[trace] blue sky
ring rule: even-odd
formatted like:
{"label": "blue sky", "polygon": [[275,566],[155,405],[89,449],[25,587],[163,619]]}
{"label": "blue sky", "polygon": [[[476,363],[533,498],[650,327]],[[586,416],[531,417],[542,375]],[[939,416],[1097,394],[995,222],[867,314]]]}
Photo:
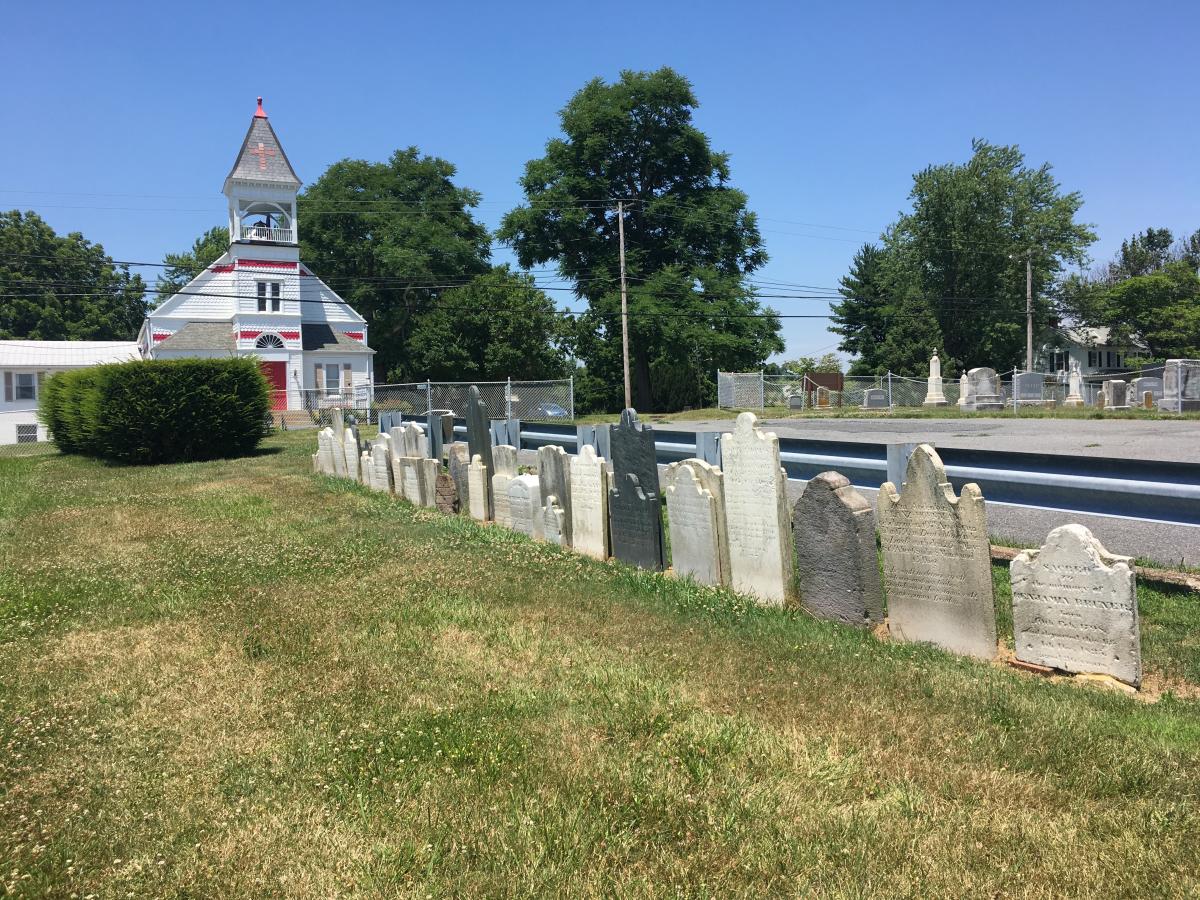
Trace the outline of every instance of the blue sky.
{"label": "blue sky", "polygon": [[[1200,3],[1101,3],[868,3],[862,4],[732,3],[342,4],[246,2],[234,5],[23,3],[6,7],[0,52],[7,69],[0,95],[0,208],[35,208],[59,231],[79,230],[118,258],[150,262],[186,246],[205,228],[225,221],[220,189],[260,95],[300,178],[310,182],[340,157],[382,159],[409,144],[455,163],[459,182],[483,193],[479,215],[491,228],[521,197],[516,180],[557,130],[557,111],[588,78],[670,65],[692,80],[701,104],[695,121],[732,160],[733,179],[758,213],[771,260],[759,278],[834,287],[860,241],[872,238],[905,207],[912,174],[928,164],[966,159],[973,136],[1021,146],[1031,164],[1051,162],[1062,185],[1084,196],[1083,219],[1096,225],[1095,259],[1104,260],[1135,230],[1164,225],[1179,234],[1200,227],[1200,84],[1196,76]],[[824,352],[836,344],[823,319],[784,320],[788,356]],[[777,300],[781,313],[825,313],[824,302]]]}

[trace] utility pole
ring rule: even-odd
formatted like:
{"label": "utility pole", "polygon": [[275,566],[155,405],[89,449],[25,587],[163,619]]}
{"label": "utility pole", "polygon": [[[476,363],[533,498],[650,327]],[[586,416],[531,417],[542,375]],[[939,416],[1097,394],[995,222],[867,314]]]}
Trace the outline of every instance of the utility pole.
{"label": "utility pole", "polygon": [[623,220],[623,200],[618,200],[619,257],[620,261],[622,336],[622,344],[625,408],[632,408],[629,348],[628,315],[625,258],[625,250]]}
{"label": "utility pole", "polygon": [[1032,250],[1026,254],[1026,276],[1027,285],[1026,308],[1027,327],[1026,342],[1027,360],[1026,371],[1030,372],[1034,371],[1033,326],[1032,281]]}

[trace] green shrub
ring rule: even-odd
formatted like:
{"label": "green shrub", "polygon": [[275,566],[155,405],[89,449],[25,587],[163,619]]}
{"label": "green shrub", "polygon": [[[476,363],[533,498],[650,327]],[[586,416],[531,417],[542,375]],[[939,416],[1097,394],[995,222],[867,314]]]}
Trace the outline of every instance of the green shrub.
{"label": "green shrub", "polygon": [[42,391],[39,415],[62,451],[134,463],[155,463],[198,460],[243,455],[253,450],[261,440],[270,408],[269,388],[254,358],[224,358],[216,359],[148,360],[99,366],[56,374],[47,380]]}

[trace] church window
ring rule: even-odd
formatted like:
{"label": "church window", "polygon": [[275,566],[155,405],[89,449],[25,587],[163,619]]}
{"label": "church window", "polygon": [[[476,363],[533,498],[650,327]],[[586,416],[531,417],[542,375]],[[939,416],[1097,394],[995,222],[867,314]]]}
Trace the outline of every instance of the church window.
{"label": "church window", "polygon": [[256,342],[255,347],[258,349],[283,349],[285,346],[281,338],[272,334],[267,334],[259,337]]}
{"label": "church window", "polygon": [[279,312],[281,307],[281,286],[279,282],[265,282],[259,281],[257,285],[257,307],[259,312],[268,312],[268,306],[270,312]]}

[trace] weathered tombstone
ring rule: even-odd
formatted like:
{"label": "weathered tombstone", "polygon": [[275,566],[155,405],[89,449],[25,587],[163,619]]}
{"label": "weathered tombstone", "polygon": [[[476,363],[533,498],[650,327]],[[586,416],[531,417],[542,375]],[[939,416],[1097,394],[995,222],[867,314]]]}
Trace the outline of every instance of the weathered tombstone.
{"label": "weathered tombstone", "polygon": [[344,426],[341,432],[335,432],[330,428],[331,451],[333,466],[332,474],[342,478],[349,477],[344,441],[345,431]]}
{"label": "weathered tombstone", "polygon": [[666,474],[666,500],[670,538],[672,570],[680,577],[690,577],[701,584],[720,585],[729,583],[729,559],[725,536],[724,505],[720,471],[699,459],[688,459],[668,466]]}
{"label": "weathered tombstone", "polygon": [[335,408],[331,410],[331,427],[340,444],[341,443],[345,428],[345,422],[343,410],[340,408]]}
{"label": "weathered tombstone", "polygon": [[1069,672],[1106,674],[1136,687],[1140,685],[1141,673],[1139,625],[1134,571],[1131,557],[1110,555],[1086,527],[1074,523],[1053,529],[1040,550],[1025,550],[1010,563],[1012,589],[1014,642],[1016,659]]}
{"label": "weathered tombstone", "polygon": [[512,530],[534,537],[541,537],[541,495],[537,476],[526,474],[515,476],[509,483],[509,503],[512,522]]}
{"label": "weathered tombstone", "polygon": [[548,445],[538,448],[538,468],[539,480],[543,497],[553,496],[564,513],[560,543],[565,546],[572,547],[571,518],[570,458],[562,447],[555,445]]}
{"label": "weathered tombstone", "polygon": [[429,452],[430,457],[441,462],[445,442],[443,438],[443,415],[439,413],[429,412],[426,417]]}
{"label": "weathered tombstone", "polygon": [[549,495],[544,498],[542,509],[543,537],[549,543],[561,546],[566,546],[563,530],[566,520],[565,510],[558,502],[557,496]]}
{"label": "weathered tombstone", "polygon": [[380,434],[372,444],[368,455],[370,470],[369,487],[376,491],[389,493],[393,491],[391,440],[387,434]]}
{"label": "weathered tombstone", "polygon": [[598,456],[595,447],[589,444],[582,444],[578,454],[570,458],[571,510],[573,547],[580,552],[598,559],[606,559],[609,551],[608,528],[608,503],[609,495],[608,472],[604,459]]}
{"label": "weathered tombstone", "polygon": [[969,397],[967,409],[977,411],[1002,410],[1004,405],[1000,387],[999,379],[995,370],[987,367],[977,367],[966,372],[969,389]]}
{"label": "weathered tombstone", "polygon": [[490,493],[489,468],[484,464],[480,455],[475,454],[468,468],[468,487],[469,510],[470,516],[477,521],[488,521],[490,517],[487,503],[487,499]]}
{"label": "weathered tombstone", "polygon": [[447,514],[456,514],[459,509],[459,502],[457,490],[454,480],[448,473],[439,471],[436,476],[435,495],[434,505],[438,511]]}
{"label": "weathered tombstone", "polygon": [[809,480],[793,511],[793,529],[797,585],[801,606],[815,616],[855,626],[872,626],[884,620],[883,594],[877,559],[874,518],[870,504],[841,473],[826,471]]}
{"label": "weathered tombstone", "polygon": [[1200,410],[1200,359],[1169,359],[1165,361],[1163,380],[1163,398],[1159,403],[1159,410],[1181,413]]}
{"label": "weathered tombstone", "polygon": [[1068,407],[1081,407],[1087,405],[1083,393],[1083,383],[1078,361],[1071,359],[1068,377],[1068,387],[1067,394],[1063,406]]}
{"label": "weathered tombstone", "polygon": [[401,449],[400,455],[413,458],[425,458],[430,456],[428,440],[425,430],[421,425],[415,422],[409,422],[400,429]]}
{"label": "weathered tombstone", "polygon": [[495,521],[504,527],[511,528],[512,524],[508,495],[508,484],[518,473],[517,449],[513,446],[501,444],[493,447],[493,458],[496,470],[492,477],[493,512]]}
{"label": "weathered tombstone", "polygon": [[371,487],[371,459],[369,450],[362,450],[359,455],[359,477],[360,483],[367,487]]}
{"label": "weathered tombstone", "polygon": [[468,472],[470,462],[467,445],[460,443],[452,443],[448,449],[448,468],[450,476],[454,481],[459,502],[459,511],[469,511],[469,495]]}
{"label": "weathered tombstone", "polygon": [[886,390],[882,388],[870,388],[864,390],[862,407],[865,409],[886,409],[890,407]]}
{"label": "weathered tombstone", "polygon": [[361,473],[360,464],[361,460],[356,433],[348,426],[343,433],[342,447],[346,470],[344,476],[356,482],[361,481]]}
{"label": "weathered tombstone", "polygon": [[1155,407],[1154,393],[1148,390],[1143,392],[1142,397],[1142,408],[1148,410],[1153,410]]}
{"label": "weathered tombstone", "polygon": [[[423,476],[422,464],[433,460],[424,460],[411,457],[398,457],[395,469],[399,474],[399,481],[396,486],[397,494],[414,505],[423,506],[430,505],[429,498],[433,496]],[[436,463],[433,471],[436,479]]]}
{"label": "weathered tombstone", "polygon": [[818,386],[815,391],[815,405],[817,408],[826,409],[830,407],[830,392],[828,388],[823,386]]}
{"label": "weathered tombstone", "polygon": [[1150,392],[1154,401],[1161,399],[1163,395],[1163,379],[1159,377],[1142,376],[1133,379],[1130,383],[1131,396],[1139,403],[1143,402],[1145,392]]}
{"label": "weathered tombstone", "polygon": [[317,470],[323,474],[332,475],[337,473],[334,456],[335,449],[339,451],[332,429],[327,427],[318,432]]}
{"label": "weathered tombstone", "polygon": [[1131,408],[1128,399],[1128,384],[1122,380],[1106,380],[1103,384],[1104,405],[1106,409],[1126,409]]}
{"label": "weathered tombstone", "polygon": [[[475,456],[479,456],[482,464],[490,474],[495,470],[492,452],[491,434],[487,409],[481,397],[478,386],[471,385],[468,392],[467,429],[469,459],[473,460]],[[485,482],[481,485],[485,495],[479,499],[486,514],[486,519],[492,519],[492,505],[490,495],[490,483]]]}
{"label": "weathered tombstone", "polygon": [[1039,372],[1018,372],[1014,374],[1013,395],[1016,404],[1039,405],[1043,402],[1043,391],[1045,376]]}
{"label": "weathered tombstone", "polygon": [[652,427],[639,423],[636,410],[627,409],[622,412],[620,422],[610,428],[613,471],[609,500],[611,548],[615,558],[646,568],[660,570],[664,567],[664,554],[658,474]]}
{"label": "weathered tombstone", "polygon": [[990,659],[997,650],[989,545],[983,495],[976,484],[966,484],[958,498],[948,482],[942,462],[931,446],[922,444],[911,455],[902,492],[889,481],[882,486],[878,497],[878,526],[880,531],[890,632],[899,640],[932,643],[958,653]]}
{"label": "weathered tombstone", "polygon": [[970,390],[970,382],[965,371],[963,372],[959,381],[959,395],[957,401],[957,406],[961,409],[965,410],[970,408],[971,401]]}
{"label": "weathered tombstone", "polygon": [[944,406],[949,405],[945,395],[942,381],[940,360],[935,349],[930,361],[929,374],[927,381],[927,393],[922,405],[927,407]]}
{"label": "weathered tombstone", "polygon": [[793,393],[788,396],[788,410],[803,410],[805,407],[805,400],[803,392],[799,392],[797,393]]}
{"label": "weathered tombstone", "polygon": [[742,412],[736,419],[734,431],[722,435],[723,482],[730,565],[730,584],[735,590],[754,595],[766,604],[782,605],[789,595],[793,579],[791,527],[787,496],[787,476],[780,464],[779,442],[775,433],[759,430],[754,412]]}

